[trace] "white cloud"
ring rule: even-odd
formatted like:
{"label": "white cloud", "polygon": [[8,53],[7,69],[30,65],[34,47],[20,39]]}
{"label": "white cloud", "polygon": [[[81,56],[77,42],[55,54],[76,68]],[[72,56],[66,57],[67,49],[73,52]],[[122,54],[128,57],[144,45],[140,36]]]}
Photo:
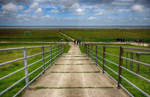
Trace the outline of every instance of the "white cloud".
{"label": "white cloud", "polygon": [[77,15],[84,15],[85,13],[84,14],[84,9],[78,8],[76,10]]}
{"label": "white cloud", "polygon": [[104,12],[100,11],[101,12],[98,12],[94,15],[99,16],[104,15]]}
{"label": "white cloud", "polygon": [[51,16],[50,15],[47,15],[43,16],[43,18],[51,18]]}
{"label": "white cloud", "polygon": [[24,7],[20,5],[16,5],[12,3],[8,3],[8,4],[2,6],[2,9],[4,13],[11,13],[19,11],[17,10],[22,10],[23,8]]}
{"label": "white cloud", "polygon": [[27,10],[24,11],[26,12],[30,12],[38,8],[39,4],[38,2],[33,2]]}
{"label": "white cloud", "polygon": [[137,5],[133,5],[131,9],[134,11],[139,12],[143,11],[144,10],[144,6],[142,5],[141,5],[135,4]]}
{"label": "white cloud", "polygon": [[129,9],[118,9],[118,12],[128,12],[132,10]]}
{"label": "white cloud", "polygon": [[40,14],[42,14],[42,8],[38,8],[35,12],[35,13]]}
{"label": "white cloud", "polygon": [[39,3],[38,2],[34,2],[30,7],[32,9],[34,9],[38,7]]}
{"label": "white cloud", "polygon": [[87,18],[89,19],[87,20],[95,20],[97,18],[93,16],[91,16]]}
{"label": "white cloud", "polygon": [[55,13],[59,13],[60,12],[56,9],[53,9],[49,12]]}

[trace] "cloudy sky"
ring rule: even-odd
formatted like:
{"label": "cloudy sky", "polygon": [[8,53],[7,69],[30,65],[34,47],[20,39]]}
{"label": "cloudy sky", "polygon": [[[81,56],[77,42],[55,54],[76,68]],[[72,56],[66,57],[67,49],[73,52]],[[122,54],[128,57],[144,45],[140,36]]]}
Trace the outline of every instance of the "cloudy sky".
{"label": "cloudy sky", "polygon": [[3,26],[5,25],[10,26],[46,26],[44,25],[51,26],[107,26],[118,25],[122,26],[123,25],[127,26],[130,25],[134,26],[141,25],[145,25],[150,26],[150,0],[0,0],[0,25]]}

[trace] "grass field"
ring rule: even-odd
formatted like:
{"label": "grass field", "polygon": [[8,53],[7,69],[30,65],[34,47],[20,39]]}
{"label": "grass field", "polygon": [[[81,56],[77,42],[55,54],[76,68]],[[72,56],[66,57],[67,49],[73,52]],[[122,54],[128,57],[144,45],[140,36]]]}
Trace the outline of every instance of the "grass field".
{"label": "grass field", "polygon": [[60,34],[59,35],[58,30],[0,30],[0,41],[33,41],[31,42],[38,41],[46,42],[49,41],[47,42],[52,41],[62,41],[63,38],[63,41],[68,41],[70,40]]}
{"label": "grass field", "polygon": [[[149,82],[145,81],[129,72],[123,69],[122,70],[122,76],[126,78],[134,84],[146,92],[150,95],[150,86]],[[137,73],[136,70],[137,72],[137,63],[134,63],[132,68],[132,70],[130,68],[130,61],[127,67],[126,66],[126,60],[123,60],[123,65],[124,67],[129,69],[130,70],[148,79],[150,79],[150,67],[142,65],[141,63],[140,66],[140,72]],[[136,97],[147,97],[145,96],[140,92],[124,80],[122,78],[122,82],[121,82],[124,87],[128,90]],[[119,56],[119,48],[106,48],[106,52],[109,53],[114,54]],[[106,59],[107,59],[118,64],[119,64],[119,58],[111,56],[106,54]],[[149,61],[150,55],[141,55],[141,60],[139,61],[144,62],[150,64],[150,59]],[[116,72],[118,73],[118,66],[115,65],[106,61],[105,65],[108,66]],[[105,71],[109,73],[107,74],[110,74],[113,78],[117,80],[118,78],[118,76],[116,75],[111,71],[105,67]],[[103,50],[102,46],[98,47],[98,56],[103,56],[102,52]],[[110,45],[113,46],[117,46],[132,47],[136,47],[138,46],[124,45]],[[94,52],[93,55],[95,56],[96,54],[95,47],[96,47],[94,44],[93,48]],[[85,52],[85,51],[83,47],[80,47],[81,51],[84,52]],[[97,58],[102,62],[103,59],[100,57]],[[99,61],[98,64],[99,64],[101,68],[102,66],[102,65]],[[123,55],[125,58],[126,54],[126,53],[124,53]],[[136,60],[136,55],[134,55],[134,59]],[[128,51],[127,49],[123,51]],[[95,58],[93,59],[96,60]],[[140,48],[142,48],[141,46]]]}
{"label": "grass field", "polygon": [[128,30],[126,29],[63,29],[59,30],[53,29],[55,30],[0,30],[0,41],[34,41],[63,41],[60,39],[63,39],[65,41],[72,41],[63,36],[59,33],[58,33],[59,31],[64,33],[75,39],[79,39],[83,41],[100,41],[109,42],[116,41],[116,39],[120,38],[125,40],[128,41],[134,41],[138,39],[142,39],[144,43],[145,42],[150,42],[150,29],[137,29],[139,30],[133,29]]}
{"label": "grass field", "polygon": [[[5,66],[0,66],[0,70],[1,74],[0,73],[0,78],[13,72],[24,67],[24,60],[19,60],[21,61],[18,61],[4,65]],[[10,51],[1,51],[0,54],[0,63],[6,62],[7,61],[14,60],[14,59],[23,57],[23,50],[14,50]],[[20,71],[5,79],[0,81],[0,92],[5,89],[9,86],[13,84],[13,83],[17,81],[21,78],[24,77],[25,71],[23,70],[21,71]],[[3,95],[0,97],[11,97],[19,90],[25,85],[25,80],[22,81],[18,84]],[[49,44],[2,44],[1,43],[0,48],[6,48],[23,47],[37,46],[46,45],[51,45]],[[41,48],[34,48],[32,49],[27,49],[27,54],[28,56],[39,53],[41,52]],[[30,73],[37,68],[41,66],[42,66],[42,61],[39,62],[33,65],[28,68],[29,72]],[[42,55],[38,55],[40,56],[31,57],[33,58],[28,59],[28,65],[42,58]],[[42,68],[40,69],[29,76],[29,81],[30,81],[36,76],[44,69]],[[47,47],[43,50],[45,50],[46,54],[44,55],[45,57],[51,54],[49,53],[51,52],[47,52],[47,51],[50,51],[50,49],[51,48]],[[65,47],[65,51],[63,52],[67,53],[70,47],[71,46],[67,45]],[[53,52],[56,50],[53,50],[52,53],[53,53],[52,57],[54,57],[55,53]],[[45,59],[45,63],[46,62],[50,59],[48,58],[49,59]],[[44,65],[46,65],[46,67],[51,63],[48,63]],[[54,58],[53,60],[55,60]]]}
{"label": "grass field", "polygon": [[62,30],[61,32],[65,33],[66,34],[75,39],[79,39],[83,41],[97,41],[95,42],[100,41],[109,42],[116,41],[117,38],[121,38],[126,40],[127,41],[134,41],[138,39],[142,39],[144,43],[145,42],[150,42],[150,30],[132,30],[134,29],[127,30],[123,29],[125,30],[121,29],[123,30],[119,29],[71,29],[73,30],[69,29],[71,30]]}

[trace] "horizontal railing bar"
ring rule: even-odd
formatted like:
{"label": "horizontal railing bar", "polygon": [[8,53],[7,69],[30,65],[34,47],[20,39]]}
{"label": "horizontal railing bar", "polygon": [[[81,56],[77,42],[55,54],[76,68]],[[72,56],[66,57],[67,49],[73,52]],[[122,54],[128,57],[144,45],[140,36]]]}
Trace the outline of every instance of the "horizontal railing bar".
{"label": "horizontal railing bar", "polygon": [[[122,48],[127,49],[137,50],[141,50],[150,51],[150,49],[148,48],[138,48],[126,47],[122,46]],[[102,46],[113,48],[120,48],[120,46],[114,46],[102,45],[96,45],[102,47],[104,47]]]}
{"label": "horizontal railing bar", "polygon": [[44,66],[42,64],[41,66],[37,68],[28,74],[28,76],[29,76]]}
{"label": "horizontal railing bar", "polygon": [[122,78],[131,85],[141,92],[148,97],[150,97],[150,95],[145,92],[141,89],[135,85],[127,79],[121,75],[121,79]]}
{"label": "horizontal railing bar", "polygon": [[[131,97],[134,97],[124,86],[120,84],[121,88],[125,90]],[[105,71],[104,71],[106,74],[107,75],[113,80],[114,80],[115,83],[117,83],[117,80],[115,79],[109,74]],[[98,60],[102,65],[103,63]]]}
{"label": "horizontal railing bar", "polygon": [[[23,57],[21,58],[20,58],[13,60],[2,63],[0,63],[0,66],[8,64],[16,61],[23,60],[25,58]],[[29,58],[42,54],[43,53],[39,53],[34,55],[28,56],[26,57]]]}
{"label": "horizontal railing bar", "polygon": [[118,75],[118,73],[116,72],[105,64],[106,69],[107,68],[115,74]]}
{"label": "horizontal railing bar", "polygon": [[7,88],[1,92],[0,93],[0,97],[2,95],[9,90],[15,86],[20,82],[26,78],[24,77],[22,78]]}
{"label": "horizontal railing bar", "polygon": [[[48,65],[45,70],[47,70],[49,67],[50,66],[52,65]],[[54,59],[51,64],[52,64],[56,61]]]}
{"label": "horizontal railing bar", "polygon": [[2,63],[0,63],[0,67],[1,66],[14,62],[21,60],[25,59],[24,58],[23,56],[22,58],[20,58],[13,60]]}
{"label": "horizontal railing bar", "polygon": [[28,49],[33,48],[39,48],[52,46],[52,48],[55,44],[51,45],[45,46],[37,46],[25,47],[12,48],[8,48],[0,49],[0,51],[4,51],[13,50],[20,50],[26,48]]}
{"label": "horizontal railing bar", "polygon": [[[150,82],[150,80],[138,74],[137,74],[134,72],[122,66],[120,67],[135,75],[146,81]],[[118,66],[118,64],[105,58],[105,60],[117,66]]]}
{"label": "horizontal railing bar", "polygon": [[[0,79],[1,80],[2,80],[18,72],[26,68],[24,67],[20,69],[5,76],[1,78]],[[42,61],[42,58],[40,59],[39,60],[32,63],[28,65],[28,67],[32,66],[32,65],[41,61]],[[39,54],[41,54],[39,53],[37,54],[34,55],[34,56]],[[31,56],[28,56],[29,59]],[[32,57],[33,57],[33,56],[32,56]]]}
{"label": "horizontal railing bar", "polygon": [[25,69],[25,67],[24,67],[20,69],[7,75],[3,77],[0,78],[0,80],[6,79],[8,77],[20,71]]}
{"label": "horizontal railing bar", "polygon": [[122,84],[120,84],[120,87],[127,93],[132,97],[134,97]]}
{"label": "horizontal railing bar", "polygon": [[[23,77],[7,88],[5,89],[1,92],[0,91],[0,95],[2,95],[9,90],[15,86],[20,82],[25,79],[25,76]],[[16,93],[13,97],[15,97],[19,94],[33,81],[43,73],[42,71],[40,74],[39,74],[34,78],[27,84]],[[20,71],[25,69],[25,67],[24,67],[20,69],[5,76],[1,78],[0,79],[1,80],[2,80]],[[51,50],[58,50],[58,51],[51,54],[54,55],[52,54],[57,53],[59,54],[56,55],[50,60],[48,62],[54,59],[62,53],[62,52],[61,48],[60,51],[59,48],[55,49],[55,48]],[[19,58],[14,60],[8,61],[0,64],[0,66],[3,65],[11,63],[19,60],[24,59],[24,56],[23,58]],[[37,68],[31,72],[30,72],[28,76],[29,76],[44,66],[42,64],[41,66]],[[0,51],[5,50],[12,50],[19,49],[23,49],[26,47],[21,48],[14,48],[4,49],[0,49]],[[42,60],[42,57],[41,59],[30,64],[27,66],[29,67],[38,62]],[[27,58],[30,58],[41,54],[42,53],[38,53],[30,56],[27,56]],[[48,46],[39,46],[42,47],[50,47]],[[25,48],[33,48],[31,47],[27,47]],[[56,61],[54,60],[52,63],[53,63]],[[37,47],[32,47],[35,48],[39,48]],[[49,66],[46,68],[47,69]],[[46,51],[45,53],[47,53]],[[59,53],[57,52],[59,52],[61,53]],[[47,57],[49,57],[48,55]]]}
{"label": "horizontal railing bar", "polygon": [[132,59],[124,57],[122,57],[123,59],[134,62],[145,65],[146,66],[150,66],[150,64],[139,61]]}
{"label": "horizontal railing bar", "polygon": [[127,53],[132,53],[144,55],[150,55],[150,53],[148,52],[141,52],[129,51],[124,51]]}
{"label": "horizontal railing bar", "polygon": [[135,75],[148,82],[150,82],[150,80],[134,72],[122,66],[120,67],[131,73]]}
{"label": "horizontal railing bar", "polygon": [[26,85],[17,92],[13,97],[15,97],[19,95],[28,85],[27,83]]}
{"label": "horizontal railing bar", "polygon": [[[16,93],[13,97],[15,97],[21,93],[28,85],[26,85]],[[42,72],[39,74],[28,83],[30,84],[42,74],[44,72]],[[48,69],[50,65],[49,64],[45,70],[47,70]],[[53,64],[55,61],[55,60],[51,63]],[[51,60],[55,58],[54,56]],[[46,62],[46,64],[47,64],[47,63]],[[41,65],[41,67],[42,67],[42,66]]]}
{"label": "horizontal railing bar", "polygon": [[35,56],[41,55],[42,53],[41,52],[30,56],[27,56],[27,58],[31,58]]}
{"label": "horizontal railing bar", "polygon": [[124,47],[122,48],[126,49],[139,50],[150,51],[150,49],[148,48],[132,48],[128,47]]}
{"label": "horizontal railing bar", "polygon": [[111,56],[118,57],[118,58],[120,57],[114,54],[111,54],[107,52],[104,53]]}

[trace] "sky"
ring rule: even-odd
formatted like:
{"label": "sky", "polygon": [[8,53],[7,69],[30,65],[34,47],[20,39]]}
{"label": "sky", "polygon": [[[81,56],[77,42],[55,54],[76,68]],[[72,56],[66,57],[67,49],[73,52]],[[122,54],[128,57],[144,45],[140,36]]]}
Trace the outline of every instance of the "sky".
{"label": "sky", "polygon": [[0,26],[150,26],[150,0],[0,0]]}

